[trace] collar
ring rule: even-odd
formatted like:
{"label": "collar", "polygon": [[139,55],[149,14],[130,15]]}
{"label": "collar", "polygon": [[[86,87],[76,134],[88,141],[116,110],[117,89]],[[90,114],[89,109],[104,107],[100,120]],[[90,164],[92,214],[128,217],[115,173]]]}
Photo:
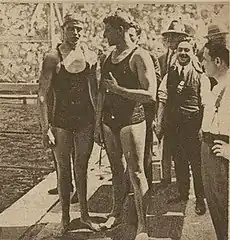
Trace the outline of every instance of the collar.
{"label": "collar", "polygon": [[[192,70],[192,64],[190,60],[190,63],[185,66],[184,67],[184,75],[186,75],[191,68]],[[181,71],[183,66],[180,65],[178,61],[176,61],[176,64],[175,64],[178,70],[179,75]]]}
{"label": "collar", "polygon": [[215,87],[214,85],[213,91],[218,93],[219,92],[225,87],[228,86],[229,88],[230,84],[230,71],[229,69],[225,75],[221,77],[221,81],[218,81],[217,85]]}

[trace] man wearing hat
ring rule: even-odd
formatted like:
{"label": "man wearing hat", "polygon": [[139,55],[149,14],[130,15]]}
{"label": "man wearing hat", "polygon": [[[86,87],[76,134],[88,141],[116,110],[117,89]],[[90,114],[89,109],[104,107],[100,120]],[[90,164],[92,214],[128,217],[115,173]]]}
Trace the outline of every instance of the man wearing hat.
{"label": "man wearing hat", "polygon": [[[175,51],[177,46],[180,41],[189,35],[185,30],[185,25],[180,23],[178,20],[173,20],[169,26],[167,31],[163,32],[162,35],[164,39],[164,41],[167,46],[167,53],[159,57],[159,61],[161,70],[161,73],[162,79],[168,71],[170,67],[175,60]],[[168,140],[167,133],[168,132],[164,132],[163,148],[162,165],[162,186],[166,186],[171,183],[171,159],[170,144]]]}
{"label": "man wearing hat", "polygon": [[[212,24],[208,26],[208,30],[207,35],[204,36],[207,40],[209,43],[216,44],[226,44],[228,32],[227,29],[222,26],[216,25],[217,24]],[[203,61],[203,57],[205,46],[198,51],[197,57],[201,63]],[[211,85],[211,90],[217,83],[217,81],[211,76],[209,76],[210,81]]]}
{"label": "man wearing hat", "polygon": [[168,72],[163,79],[158,91],[159,103],[157,124],[160,128],[164,127],[164,130],[167,134],[168,140],[171,147],[171,152],[175,165],[175,169],[178,191],[179,195],[175,198],[169,200],[170,203],[175,203],[181,201],[186,201],[189,199],[190,179],[189,164],[191,167],[193,178],[196,199],[195,212],[199,215],[205,214],[204,192],[201,174],[201,143],[199,137],[199,133],[201,125],[203,106],[207,100],[210,89],[209,79],[205,76],[200,68],[193,61],[194,57],[193,46],[189,38],[188,38],[181,41],[178,45],[176,51],[176,61],[170,68]]}
{"label": "man wearing hat", "polygon": [[206,36],[204,37],[208,39],[209,43],[218,44],[226,44],[227,37],[228,31],[224,27],[214,24],[212,24],[208,26],[208,32]]}
{"label": "man wearing hat", "polygon": [[[99,225],[92,222],[89,216],[87,206],[87,173],[88,161],[92,151],[94,141],[93,137],[94,129],[94,118],[95,114],[94,110],[96,87],[96,57],[94,62],[88,53],[80,46],[80,40],[83,28],[83,25],[79,17],[73,13],[65,16],[62,28],[63,32],[63,41],[57,48],[52,50],[45,56],[39,81],[38,103],[40,108],[43,143],[45,147],[52,147],[57,165],[58,190],[62,213],[60,228],[58,229],[57,236],[61,235],[67,231],[70,220],[69,208],[70,204],[70,156],[74,144],[74,154],[73,165],[81,213],[81,221],[91,229],[96,231],[99,230]],[[54,104],[52,109],[48,108],[49,100],[49,93],[53,92],[53,100]]]}

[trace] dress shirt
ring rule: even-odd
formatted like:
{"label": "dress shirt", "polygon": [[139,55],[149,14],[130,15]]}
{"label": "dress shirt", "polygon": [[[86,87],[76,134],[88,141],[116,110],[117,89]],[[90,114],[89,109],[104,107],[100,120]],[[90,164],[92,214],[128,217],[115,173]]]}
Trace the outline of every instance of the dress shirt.
{"label": "dress shirt", "polygon": [[[203,74],[201,75],[200,84],[201,84],[200,89],[201,87],[200,91],[201,101],[202,105],[205,105],[208,100],[209,95],[211,87],[210,84],[210,80]],[[162,102],[166,103],[168,95],[167,88],[167,86],[168,74],[166,74],[162,81],[158,90],[158,97],[160,102]],[[191,61],[188,65],[184,66],[184,70],[185,82],[189,70],[192,68],[193,68]],[[175,65],[178,70],[179,76],[182,68],[182,67],[177,61],[175,64]]]}
{"label": "dress shirt", "polygon": [[[209,132],[215,134],[221,134],[225,135],[230,136],[230,71],[228,71],[226,75],[222,78],[209,94],[209,100],[206,105],[204,109],[204,115],[202,125],[202,130],[205,132]],[[220,105],[218,109],[218,112],[214,112],[216,111],[215,103],[223,88],[224,88],[226,87],[225,91],[222,98],[220,102]]]}

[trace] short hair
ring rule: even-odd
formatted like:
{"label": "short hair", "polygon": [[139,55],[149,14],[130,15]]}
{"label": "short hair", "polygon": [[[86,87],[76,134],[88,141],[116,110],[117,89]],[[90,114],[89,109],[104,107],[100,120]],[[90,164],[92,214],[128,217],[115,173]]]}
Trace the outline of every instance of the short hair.
{"label": "short hair", "polygon": [[108,16],[103,19],[104,24],[109,24],[114,27],[117,28],[122,27],[126,30],[127,30],[131,27],[133,27],[133,22],[131,16],[128,16],[130,15],[122,10],[123,9],[118,8],[114,13]]}
{"label": "short hair", "polygon": [[139,24],[135,22],[133,22],[131,23],[131,27],[133,27],[136,31],[137,36],[140,36],[142,31],[142,30]]}
{"label": "short hair", "polygon": [[205,47],[209,50],[209,54],[212,60],[213,60],[218,57],[223,61],[224,61],[228,68],[229,66],[229,50],[226,46],[225,44],[221,43],[215,43],[209,42],[205,44]]}

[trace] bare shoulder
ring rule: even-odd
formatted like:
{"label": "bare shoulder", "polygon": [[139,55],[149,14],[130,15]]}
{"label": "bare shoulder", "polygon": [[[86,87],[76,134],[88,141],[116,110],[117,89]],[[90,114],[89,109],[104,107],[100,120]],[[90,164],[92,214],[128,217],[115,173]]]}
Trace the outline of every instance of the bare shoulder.
{"label": "bare shoulder", "polygon": [[44,83],[48,84],[51,80],[53,72],[55,71],[57,66],[60,61],[59,55],[57,50],[50,50],[50,51],[44,54],[43,62],[41,71],[39,79],[39,83]]}
{"label": "bare shoulder", "polygon": [[136,60],[141,59],[147,59],[147,60],[151,58],[150,55],[149,51],[146,50],[140,47],[139,47],[134,51],[133,55],[133,59],[134,58],[138,59]]}
{"label": "bare shoulder", "polygon": [[52,65],[56,65],[60,62],[60,58],[57,50],[55,49],[51,49],[51,50],[46,53],[45,52],[44,59],[44,64],[48,64],[54,66]]}
{"label": "bare shoulder", "polygon": [[130,60],[130,66],[133,71],[136,71],[134,70],[138,68],[136,67],[140,67],[144,69],[154,68],[153,65],[153,63],[150,55],[148,51],[140,47],[138,47],[134,52]]}

